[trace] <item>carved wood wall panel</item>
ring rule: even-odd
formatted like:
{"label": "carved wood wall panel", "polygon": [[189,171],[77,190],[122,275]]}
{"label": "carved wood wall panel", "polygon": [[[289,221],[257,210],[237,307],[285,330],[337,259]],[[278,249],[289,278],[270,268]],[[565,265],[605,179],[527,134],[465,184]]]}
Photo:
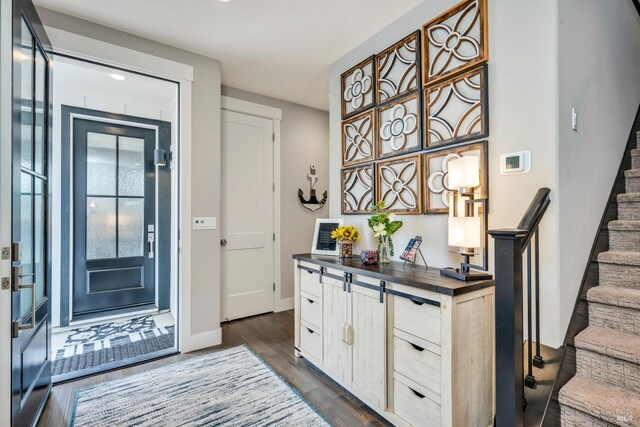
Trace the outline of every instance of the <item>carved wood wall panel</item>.
{"label": "carved wood wall panel", "polygon": [[465,0],[424,25],[422,33],[423,59],[423,84],[430,85],[464,71],[478,64],[488,60],[488,41],[487,4],[486,0]]}
{"label": "carved wood wall panel", "polygon": [[423,102],[425,113],[425,148],[458,143],[488,136],[488,111],[487,80],[487,69],[485,65],[425,89]]}
{"label": "carved wood wall panel", "polygon": [[373,202],[374,191],[374,164],[368,164],[342,170],[342,213],[346,214],[369,213]]}
{"label": "carved wood wall panel", "polygon": [[342,74],[341,78],[342,108],[342,115],[343,119],[363,111],[375,105],[375,72],[374,67],[375,57],[372,56],[349,70]]}
{"label": "carved wood wall panel", "polygon": [[449,198],[452,190],[448,186],[448,163],[452,160],[465,156],[476,156],[480,157],[480,180],[481,184],[477,191],[477,196],[483,198],[488,198],[488,154],[487,141],[481,142],[459,147],[443,150],[435,151],[423,154],[424,182],[424,188],[426,204],[426,213],[445,214],[449,213]]}
{"label": "carved wood wall panel", "polygon": [[375,149],[377,133],[377,127],[375,123],[375,109],[371,109],[342,122],[342,162],[343,166],[347,166],[366,162],[370,162],[374,160],[376,155]]}
{"label": "carved wood wall panel", "polygon": [[422,125],[421,102],[419,93],[416,93],[397,100],[377,109],[376,120],[378,129],[377,136],[377,158],[381,159],[417,151],[422,150]]}
{"label": "carved wood wall panel", "polygon": [[376,55],[376,77],[377,83],[376,102],[379,104],[390,101],[413,91],[420,87],[420,72],[419,68],[420,58],[419,42],[420,43],[419,30],[384,51]]}
{"label": "carved wood wall panel", "polygon": [[391,212],[402,214],[422,214],[422,185],[421,154],[407,156],[378,162],[376,166],[376,201],[384,200],[386,204],[385,210]]}

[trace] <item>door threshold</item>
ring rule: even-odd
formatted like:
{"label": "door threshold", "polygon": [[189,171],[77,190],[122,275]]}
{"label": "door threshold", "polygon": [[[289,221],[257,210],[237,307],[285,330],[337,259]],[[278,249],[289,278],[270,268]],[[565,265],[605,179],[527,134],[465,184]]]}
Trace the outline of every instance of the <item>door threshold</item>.
{"label": "door threshold", "polygon": [[175,355],[179,355],[180,353],[176,347],[158,351],[152,354],[147,354],[133,357],[129,359],[106,363],[98,366],[70,372],[68,373],[52,376],[52,382],[54,386],[69,382],[70,382],[105,373],[139,365]]}
{"label": "door threshold", "polygon": [[[109,314],[96,313],[84,314],[75,316],[69,323],[68,328],[74,328],[78,326],[85,326],[91,324],[102,323],[106,321],[112,321],[123,320],[138,316],[161,313],[171,311],[169,310],[159,310],[155,304],[146,305],[138,307],[113,310],[108,311]],[[58,330],[64,330],[62,327]]]}

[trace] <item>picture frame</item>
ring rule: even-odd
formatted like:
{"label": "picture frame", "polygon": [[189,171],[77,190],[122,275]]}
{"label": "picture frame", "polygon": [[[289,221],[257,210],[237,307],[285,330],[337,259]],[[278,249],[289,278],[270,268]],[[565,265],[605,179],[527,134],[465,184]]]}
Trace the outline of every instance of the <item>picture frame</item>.
{"label": "picture frame", "polygon": [[[479,64],[487,62],[489,58],[488,0],[463,0],[422,26],[422,83],[427,87],[469,70]],[[460,33],[464,35],[464,39],[460,40],[452,50],[448,44],[451,37],[460,37]]]}
{"label": "picture frame", "polygon": [[396,157],[376,163],[376,172],[375,189],[377,201],[386,201],[385,211],[390,213],[403,214],[422,214],[423,210],[422,195],[422,155],[419,153],[406,156]]}
{"label": "picture frame", "polygon": [[407,154],[423,150],[423,108],[420,93],[415,92],[376,108],[376,124],[377,128],[376,141],[376,158],[380,160]]}
{"label": "picture frame", "polygon": [[358,114],[375,106],[376,102],[376,91],[375,56],[372,55],[345,72],[341,76],[341,90],[340,94],[342,119],[344,120]]}
{"label": "picture frame", "polygon": [[424,148],[428,149],[449,146],[469,141],[487,137],[489,132],[488,77],[488,65],[483,64],[464,73],[424,89],[422,98],[424,133]]}
{"label": "picture frame", "polygon": [[480,187],[478,187],[478,197],[488,199],[489,195],[488,188],[488,141],[483,141],[475,143],[445,149],[423,153],[423,186],[425,205],[425,213],[430,214],[449,214],[449,197],[451,190],[447,187],[448,177],[448,171],[447,166],[448,162],[454,159],[468,155],[474,155],[480,157]]}
{"label": "picture frame", "polygon": [[331,238],[331,234],[334,229],[344,224],[344,220],[342,218],[330,219],[324,219],[320,218],[316,220],[312,245],[311,254],[318,255],[326,255],[339,256],[339,246],[337,240]]}
{"label": "picture frame", "polygon": [[418,254],[419,249],[423,241],[422,236],[417,235],[409,241],[406,247],[403,252],[399,258],[404,261],[411,263],[415,263],[416,257]]}
{"label": "picture frame", "polygon": [[372,108],[361,113],[357,114],[342,122],[342,166],[350,166],[373,161],[376,156],[377,134],[376,110]]}
{"label": "picture frame", "polygon": [[341,212],[343,215],[354,214],[366,214],[371,212],[371,207],[374,203],[375,189],[375,165],[372,163],[342,169],[341,174]]}
{"label": "picture frame", "polygon": [[420,89],[421,85],[421,45],[420,30],[417,30],[378,54],[375,57],[376,97],[376,105],[381,105],[396,99]]}

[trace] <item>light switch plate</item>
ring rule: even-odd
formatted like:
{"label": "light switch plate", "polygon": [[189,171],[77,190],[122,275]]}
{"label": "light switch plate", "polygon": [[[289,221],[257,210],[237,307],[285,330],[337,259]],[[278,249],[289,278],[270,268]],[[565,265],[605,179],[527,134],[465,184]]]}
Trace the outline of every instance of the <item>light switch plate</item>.
{"label": "light switch plate", "polygon": [[217,228],[216,217],[193,217],[193,230],[213,230]]}

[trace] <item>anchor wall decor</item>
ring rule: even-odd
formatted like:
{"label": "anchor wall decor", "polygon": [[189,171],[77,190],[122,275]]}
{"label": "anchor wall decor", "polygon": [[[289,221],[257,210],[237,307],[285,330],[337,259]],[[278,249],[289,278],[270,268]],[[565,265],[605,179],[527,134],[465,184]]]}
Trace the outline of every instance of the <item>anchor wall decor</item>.
{"label": "anchor wall decor", "polygon": [[310,172],[307,176],[307,178],[310,182],[310,197],[308,201],[304,197],[304,191],[301,189],[298,190],[298,196],[300,201],[304,207],[312,211],[316,211],[324,206],[328,198],[328,194],[326,190],[325,193],[324,191],[322,200],[318,200],[316,194],[315,186],[317,182],[318,178],[316,172],[315,164],[310,165]]}

